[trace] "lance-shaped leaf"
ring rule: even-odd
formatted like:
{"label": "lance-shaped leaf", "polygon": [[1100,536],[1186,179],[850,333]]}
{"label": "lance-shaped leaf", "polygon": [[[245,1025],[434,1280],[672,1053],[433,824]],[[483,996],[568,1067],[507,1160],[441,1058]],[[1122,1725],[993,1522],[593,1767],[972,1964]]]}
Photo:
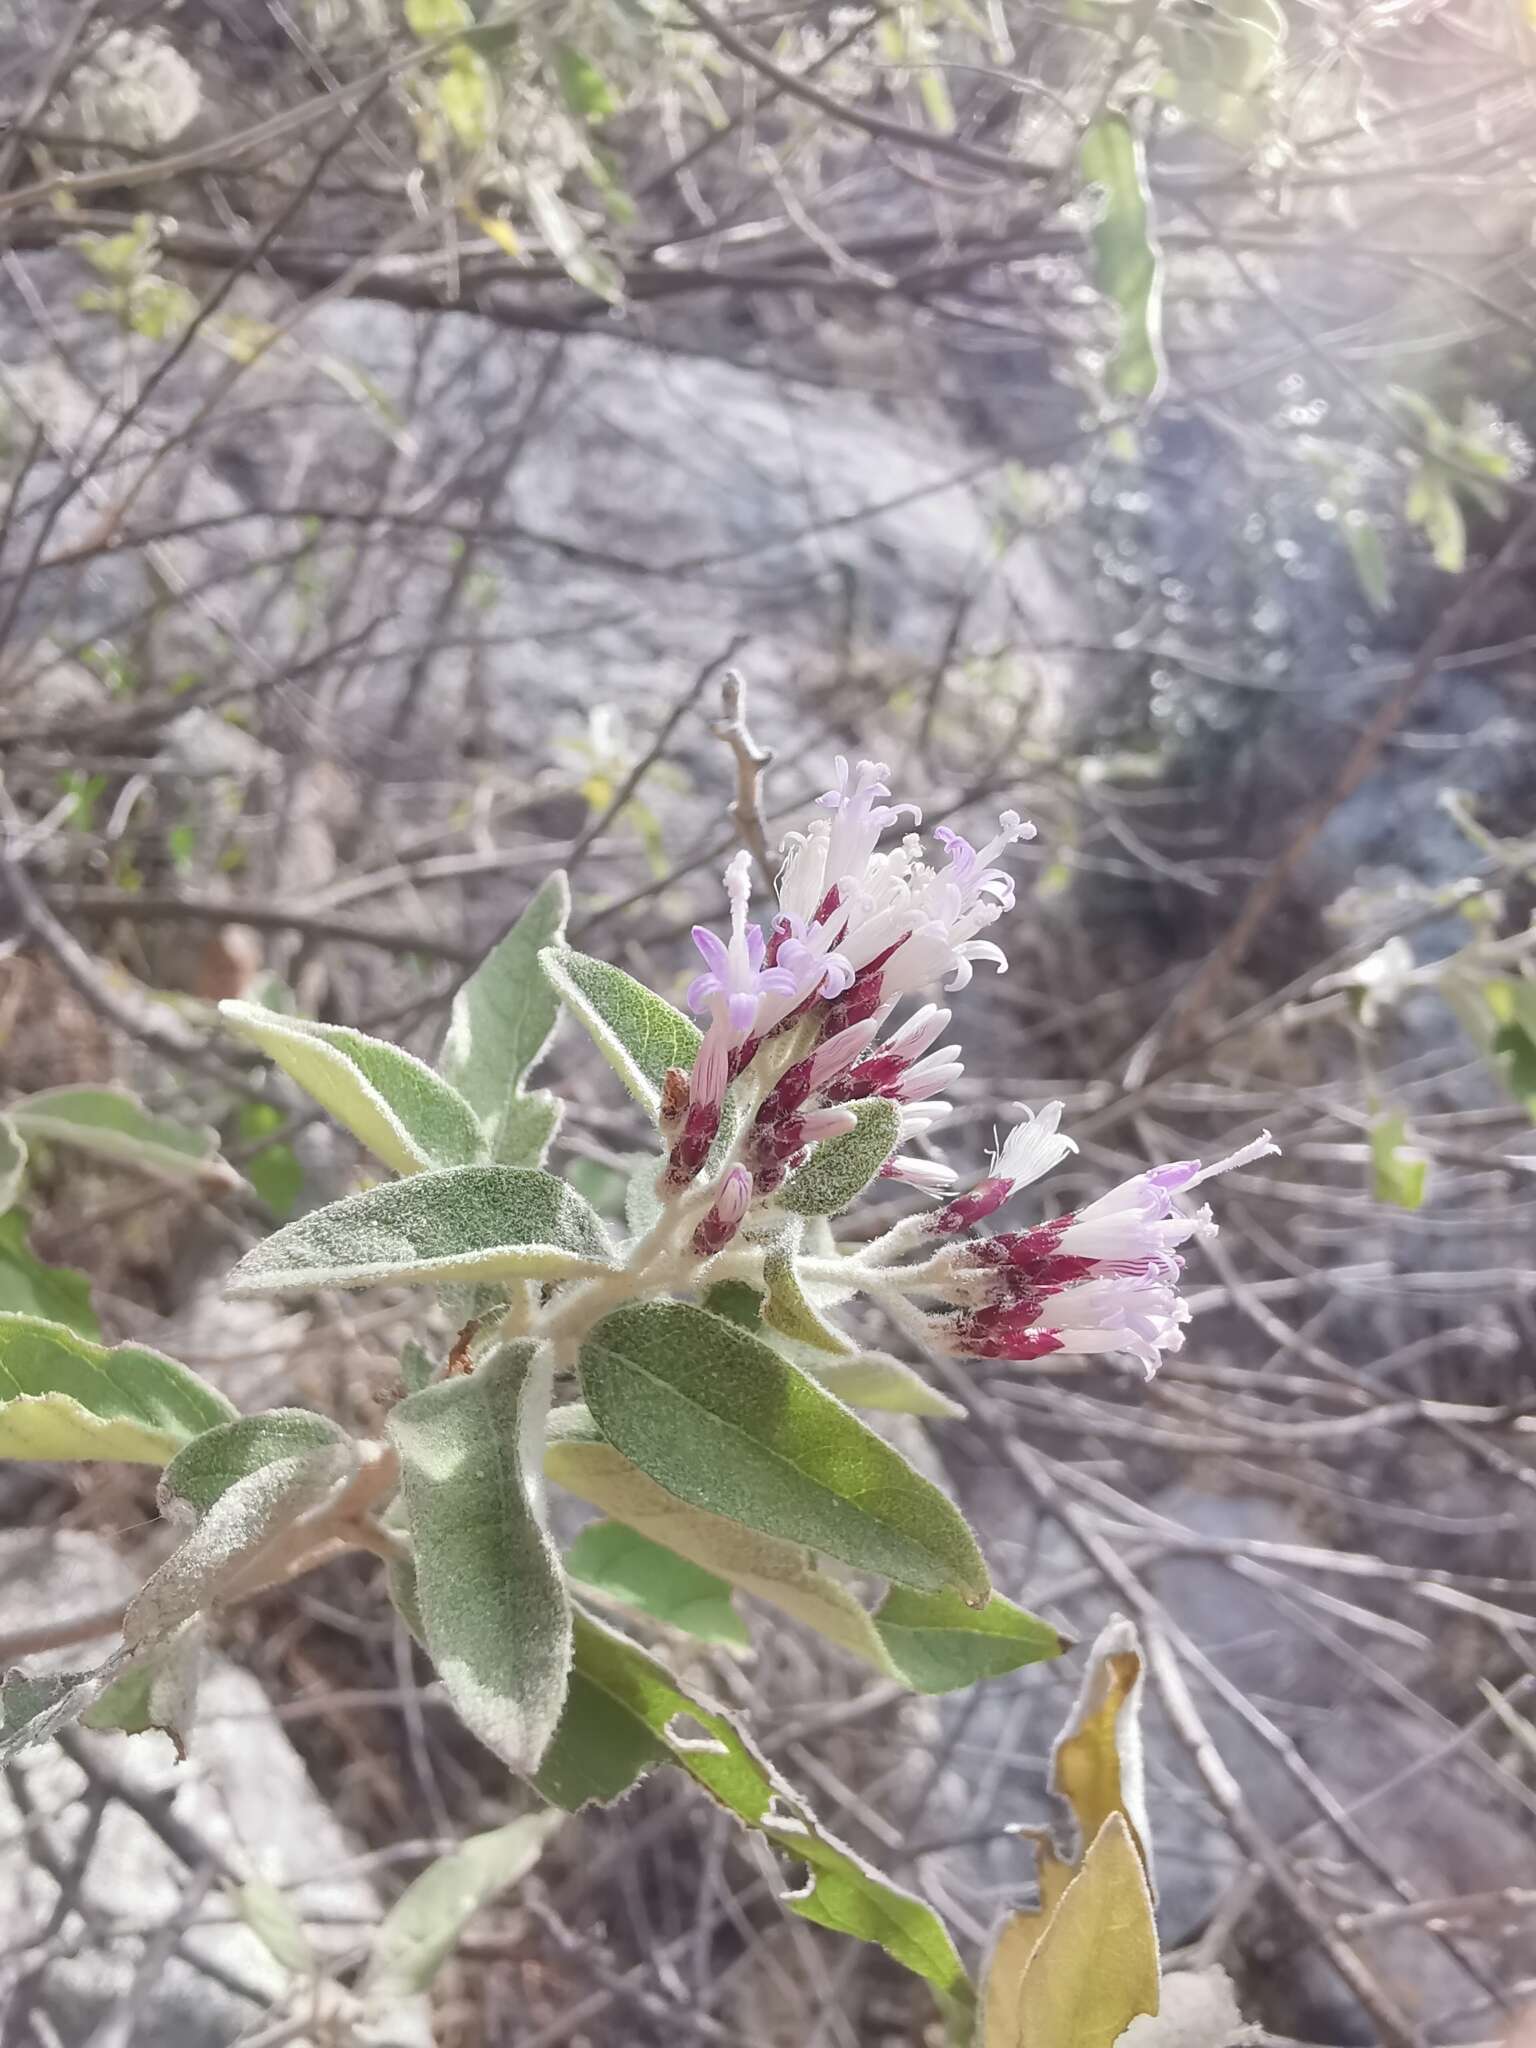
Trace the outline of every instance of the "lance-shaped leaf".
{"label": "lance-shaped leaf", "polygon": [[227,1888],[231,1908],[281,1966],[296,1975],[316,1974],[316,1960],[300,1915],[286,1893],[259,1875]]}
{"label": "lance-shaped leaf", "polygon": [[28,1315],[0,1314],[0,1456],[31,1460],[111,1460],[162,1465],[200,1432],[230,1420],[236,1412],[226,1398],[183,1366],[157,1352],[128,1343],[107,1349],[64,1325]]}
{"label": "lance-shaped leaf", "polygon": [[894,1586],[876,1611],[874,1621],[892,1660],[908,1684],[918,1691],[939,1694],[960,1689],[984,1677],[1001,1675],[1029,1663],[1055,1658],[1071,1645],[1053,1626],[995,1593],[982,1608],[970,1608],[954,1594],[925,1594]]}
{"label": "lance-shaped leaf", "polygon": [[573,1403],[552,1413],[544,1465],[548,1478],[670,1551],[782,1610],[890,1677],[899,1677],[867,1612],[849,1589],[817,1567],[812,1553],[802,1544],[770,1536],[684,1502],[660,1486],[602,1437],[586,1407]]}
{"label": "lance-shaped leaf", "polygon": [[580,1348],[580,1371],[586,1400],[603,1435],[670,1494],[767,1534],[805,1543],[849,1564],[931,1592],[950,1588],[981,1603],[991,1590],[985,1563],[960,1512],[893,1449],[824,1389],[752,1335],[692,1304],[656,1302],[621,1307],[595,1325]]}
{"label": "lance-shaped leaf", "polygon": [[701,1033],[684,1015],[622,970],[570,948],[550,946],[540,954],[540,964],[553,989],[580,1020],[604,1056],[634,1096],[655,1116],[661,1082],[669,1066],[691,1069],[701,1041]]}
{"label": "lance-shaped leaf", "polygon": [[19,1208],[0,1214],[0,1311],[13,1312],[65,1326],[90,1340],[100,1339],[100,1326],[90,1304],[90,1280],[76,1269],[46,1265],[32,1253],[27,1240],[27,1215]]}
{"label": "lance-shaped leaf", "polygon": [[8,1117],[0,1116],[0,1212],[9,1211],[19,1196],[27,1164],[27,1147],[15,1125]]}
{"label": "lance-shaped leaf", "polygon": [[774,1330],[821,1354],[849,1355],[856,1349],[847,1335],[828,1322],[807,1297],[796,1274],[793,1257],[787,1249],[769,1249],[764,1258],[764,1278],[767,1290],[761,1313],[763,1322]]}
{"label": "lance-shaped leaf", "polygon": [[761,1832],[775,1847],[805,1867],[805,1883],[782,1897],[789,1909],[816,1923],[876,1944],[958,2006],[968,2003],[969,1987],[951,1939],[931,1907],[878,1874],[820,1827],[812,1813],[753,1747],[734,1720],[703,1699],[680,1689],[665,1667],[620,1635],[578,1614],[571,1704],[536,1782],[546,1797],[571,1809],[593,1796],[593,1785],[612,1785],[616,1752],[645,1765],[663,1755],[681,1767],[742,1823]]}
{"label": "lance-shaped leaf", "polygon": [[484,1135],[470,1103],[427,1065],[401,1049],[352,1029],[288,1017],[254,1004],[226,1000],[218,1007],[230,1026],[261,1049],[376,1156],[402,1175],[474,1163],[488,1155]]}
{"label": "lance-shaped leaf", "polygon": [[439,1066],[442,1073],[471,1106],[488,1135],[494,1157],[503,1158],[502,1125],[526,1075],[546,1050],[558,1019],[559,1003],[537,960],[542,948],[562,941],[570,903],[567,879],[559,870],[547,878],[509,930],[455,995]]}
{"label": "lance-shaped leaf", "polygon": [[505,1107],[496,1130],[494,1148],[495,1162],[513,1167],[537,1168],[543,1165],[562,1121],[564,1106],[560,1099],[545,1089],[516,1096]]}
{"label": "lance-shaped leaf", "polygon": [[817,1145],[806,1165],[786,1182],[778,1197],[782,1205],[804,1216],[826,1217],[841,1212],[853,1202],[897,1149],[902,1131],[899,1106],[880,1097],[847,1105],[858,1119],[856,1129]]}
{"label": "lance-shaped leaf", "polygon": [[1046,2042],[1053,2048],[1112,2048],[1135,2018],[1158,2011],[1160,1965],[1153,1905],[1140,1855],[1122,1813],[1109,1815],[1062,1895],[1007,2004],[998,1996],[990,1973],[985,1987],[983,2048],[1032,2048]]}
{"label": "lance-shaped leaf", "polygon": [[322,1287],[353,1288],[388,1282],[491,1282],[520,1277],[555,1279],[598,1272],[612,1264],[608,1239],[599,1217],[575,1190],[543,1171],[474,1165],[385,1184],[344,1199],[289,1224],[252,1249],[235,1268],[227,1284],[229,1293],[250,1295]]}
{"label": "lance-shaped leaf", "polygon": [[841,1400],[852,1406],[888,1412],[952,1419],[964,1416],[967,1410],[923,1378],[910,1364],[880,1351],[860,1351],[849,1357],[799,1356],[798,1361]]}
{"label": "lance-shaped leaf", "polygon": [[10,1107],[18,1130],[32,1139],[64,1144],[104,1159],[172,1179],[203,1179],[237,1184],[238,1178],[218,1156],[218,1134],[210,1127],[188,1125],[150,1111],[130,1090],[116,1087],[60,1087],[26,1097]]}
{"label": "lance-shaped leaf", "polygon": [[230,1487],[265,1465],[346,1443],[346,1433],[332,1420],[307,1410],[280,1409],[240,1418],[207,1431],[173,1457],[162,1475],[158,1491],[162,1512],[170,1512],[173,1501],[183,1503],[196,1514],[204,1514]]}
{"label": "lance-shaped leaf", "polygon": [[1095,120],[1082,135],[1078,164],[1084,180],[1102,187],[1103,205],[1091,234],[1096,286],[1115,303],[1121,331],[1105,377],[1109,390],[1118,397],[1151,401],[1161,388],[1165,372],[1161,335],[1162,259],[1152,228],[1151,200],[1141,144],[1125,115],[1112,111]]}
{"label": "lance-shaped leaf", "polygon": [[690,1562],[791,1617],[882,1673],[918,1691],[951,1691],[1058,1653],[1068,1645],[1056,1631],[995,1593],[985,1607],[975,1610],[951,1595],[927,1596],[893,1590],[877,1613],[869,1613],[851,1589],[822,1569],[805,1546],[766,1535],[683,1503],[662,1489],[600,1437],[586,1408],[573,1403],[553,1412],[545,1457],[546,1476],[650,1539],[653,1545]]}
{"label": "lance-shaped leaf", "polygon": [[375,1934],[360,1989],[364,1999],[396,2000],[426,1991],[472,1916],[504,1890],[520,1881],[536,1864],[548,1839],[565,1819],[560,1812],[544,1812],[518,1819],[497,1829],[471,1837],[423,1871],[392,1906]]}
{"label": "lance-shaped leaf", "polygon": [[535,1770],[560,1716],[570,1660],[571,1620],[565,1580],[544,1512],[542,1463],[551,1378],[549,1353],[530,1342],[504,1345],[473,1372],[410,1395],[393,1410],[388,1431],[401,1457],[404,1495],[416,1569],[416,1589],[427,1645],[455,1707],[472,1731],[516,1771]]}
{"label": "lance-shaped leaf", "polygon": [[683,1557],[620,1521],[601,1521],[584,1527],[566,1553],[565,1566],[569,1579],[706,1642],[741,1649],[751,1648],[749,1634],[732,1604],[730,1584],[699,1564]]}

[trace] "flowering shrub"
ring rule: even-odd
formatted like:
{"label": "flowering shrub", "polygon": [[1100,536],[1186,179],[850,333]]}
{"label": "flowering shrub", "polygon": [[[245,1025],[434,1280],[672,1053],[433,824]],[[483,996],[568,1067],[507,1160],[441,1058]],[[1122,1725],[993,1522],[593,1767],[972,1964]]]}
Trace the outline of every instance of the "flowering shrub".
{"label": "flowering shrub", "polygon": [[[127,1610],[121,1647],[97,1670],[7,1679],[3,1755],[83,1714],[95,1725],[187,1730],[207,1617],[350,1547],[386,1561],[393,1598],[468,1728],[557,1808],[615,1799],[656,1763],[675,1763],[809,1873],[785,1902],[806,1917],[879,1943],[963,2013],[970,1989],[950,1938],[930,1908],[869,1870],[826,1832],[726,1715],[680,1688],[663,1663],[588,1609],[594,1591],[667,1623],[741,1640],[734,1588],[767,1602],[913,1690],[940,1694],[1064,1651],[1059,1632],[994,1590],[978,1543],[956,1507],[855,1411],[961,1412],[929,1378],[845,1329],[838,1310],[863,1295],[928,1357],[1030,1361],[1056,1351],[1124,1353],[1150,1375],[1182,1338],[1181,1247],[1216,1226],[1185,1200],[1205,1179],[1275,1150],[1266,1133],[1208,1167],[1192,1160],[1139,1172],[1083,1208],[984,1236],[973,1234],[1075,1149],[1056,1102],[1022,1118],[973,1185],[912,1145],[941,1123],[962,1062],[931,992],[961,993],[979,963],[1007,966],[989,931],[1014,902],[1006,854],[1033,831],[1010,811],[982,848],[943,828],[925,844],[914,806],[891,803],[880,765],[842,762],[820,817],[787,841],[774,904],[754,922],[750,856],[725,869],[728,931],[695,930],[702,966],[686,997],[702,1028],[625,973],[565,945],[566,884],[554,876],[458,995],[438,1069],[362,1033],[233,1002],[224,1016],[398,1175],[287,1224],[240,1261],[229,1287],[243,1295],[409,1283],[435,1288],[458,1334],[444,1358],[409,1345],[385,1443],[353,1440],[324,1416],[290,1409],[243,1417],[175,1361],[30,1315],[0,1316],[0,1454],[162,1464],[160,1507],[182,1539]],[[653,1122],[657,1145],[630,1174],[624,1241],[544,1161],[559,1128],[560,1102],[525,1085],[564,1010],[583,1026]],[[1144,1825],[1121,1796],[1078,1814],[1082,1867],[1042,1866],[1043,1906],[1004,1949],[1017,1976],[1090,1865],[1135,1906],[1141,1957],[1106,2041],[1157,2001]],[[1120,1717],[1141,1668],[1133,1639],[1115,1637],[1096,1652],[1073,1736],[1119,1756]],[[878,1177],[912,1185],[925,1204],[858,1249],[840,1249],[832,1225]],[[603,1511],[562,1560],[546,1512],[546,1481]]]}

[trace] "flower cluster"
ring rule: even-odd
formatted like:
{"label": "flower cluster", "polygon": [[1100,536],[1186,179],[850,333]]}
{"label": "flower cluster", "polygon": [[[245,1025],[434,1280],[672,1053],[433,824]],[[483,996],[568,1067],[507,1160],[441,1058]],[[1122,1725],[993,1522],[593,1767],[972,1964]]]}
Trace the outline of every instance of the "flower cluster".
{"label": "flower cluster", "polygon": [[[837,761],[837,785],[820,800],[823,815],[787,840],[768,927],[751,920],[752,866],[743,852],[726,869],[729,936],[696,926],[693,935],[704,963],[687,996],[706,1028],[691,1073],[669,1072],[660,1117],[669,1152],[659,1191],[670,1202],[693,1188],[717,1144],[728,1090],[748,1113],[691,1239],[697,1257],[719,1254],[818,1145],[856,1128],[853,1105],[879,1098],[898,1106],[903,1140],[927,1132],[952,1111],[941,1094],[962,1075],[959,1043],[941,1043],[952,1011],[927,1000],[883,1040],[880,1034],[903,998],[964,988],[982,960],[1005,972],[1006,956],[986,932],[1014,903],[1014,880],[998,860],[1035,830],[1011,810],[981,847],[942,826],[925,846],[915,805],[892,802],[883,763]],[[1207,1177],[1276,1150],[1267,1134],[1207,1168],[1194,1160],[1141,1173],[1083,1209],[1024,1230],[976,1240],[965,1234],[1077,1148],[1059,1129],[1062,1105],[1053,1102],[1012,1130],[978,1185],[956,1196],[950,1167],[897,1150],[880,1172],[947,1199],[919,1221],[897,1227],[906,1248],[931,1239],[959,1239],[937,1263],[949,1309],[926,1320],[934,1345],[965,1356],[1031,1359],[1056,1351],[1128,1351],[1152,1371],[1161,1352],[1178,1347],[1188,1309],[1178,1296],[1179,1246],[1214,1229],[1208,1208],[1188,1215],[1175,1200]],[[886,834],[909,818],[912,828],[882,848]],[[908,1268],[887,1268],[893,1286]]]}

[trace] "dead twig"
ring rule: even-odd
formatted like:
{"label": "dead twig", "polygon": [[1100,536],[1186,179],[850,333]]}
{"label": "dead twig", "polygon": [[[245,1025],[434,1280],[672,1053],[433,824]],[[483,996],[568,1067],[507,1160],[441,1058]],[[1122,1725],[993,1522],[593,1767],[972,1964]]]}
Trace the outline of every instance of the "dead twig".
{"label": "dead twig", "polygon": [[752,855],[765,886],[771,886],[773,876],[762,809],[763,777],[774,758],[773,750],[759,745],[747,726],[746,682],[739,672],[730,669],[722,681],[723,717],[711,723],[711,731],[729,747],[736,766],[737,794],[728,810],[743,844]]}

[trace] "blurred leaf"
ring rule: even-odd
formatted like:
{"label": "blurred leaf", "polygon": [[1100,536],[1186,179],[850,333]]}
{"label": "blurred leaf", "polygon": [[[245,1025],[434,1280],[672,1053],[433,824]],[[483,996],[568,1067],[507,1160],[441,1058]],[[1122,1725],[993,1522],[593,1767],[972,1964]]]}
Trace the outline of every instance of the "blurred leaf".
{"label": "blurred leaf", "polygon": [[1118,308],[1121,332],[1106,374],[1106,386],[1114,396],[1151,401],[1160,392],[1165,376],[1161,337],[1162,268],[1160,254],[1152,230],[1151,200],[1141,145],[1125,115],[1110,112],[1092,123],[1082,136],[1078,166],[1084,181],[1104,188],[1104,207],[1090,234],[1096,285]]}
{"label": "blurred leaf", "polygon": [[1342,528],[1361,590],[1372,610],[1379,614],[1389,613],[1393,608],[1392,577],[1383,537],[1378,527],[1363,512],[1345,516]]}
{"label": "blurred leaf", "polygon": [[1414,473],[1405,502],[1405,516],[1409,523],[1419,528],[1429,541],[1436,566],[1447,574],[1460,574],[1466,566],[1466,536],[1465,523],[1450,478],[1439,464],[1422,460]]}
{"label": "blurred leaf", "polygon": [[445,67],[436,80],[437,101],[459,145],[466,150],[480,150],[495,138],[497,123],[497,97],[493,78],[482,58],[467,44],[458,44],[449,53]]}
{"label": "blurred leaf", "polygon": [[569,43],[560,42],[555,45],[555,70],[561,94],[572,112],[586,122],[598,122],[618,111],[619,101],[615,91],[596,66]]}
{"label": "blurred leaf", "polygon": [[1156,9],[1151,26],[1161,54],[1180,84],[1203,85],[1240,99],[1254,94],[1268,81],[1282,55],[1289,25],[1277,0],[1175,0],[1175,4]]}
{"label": "blurred leaf", "polygon": [[227,1889],[231,1905],[238,1917],[256,1936],[276,1962],[295,1975],[309,1975],[316,1971],[316,1961],[300,1915],[286,1893],[259,1875]]}
{"label": "blurred leaf", "polygon": [[100,1340],[100,1327],[90,1303],[90,1281],[77,1269],[45,1265],[28,1248],[26,1212],[14,1208],[0,1215],[0,1311],[17,1313],[61,1325],[90,1340]]}
{"label": "blurred leaf", "polygon": [[546,177],[531,173],[525,177],[525,190],[533,218],[555,261],[564,269],[573,282],[612,304],[623,301],[623,276],[609,258],[598,252],[553,182]]}
{"label": "blurred leaf", "polygon": [[881,1411],[949,1419],[963,1418],[967,1410],[934,1386],[906,1362],[883,1352],[863,1351],[847,1357],[814,1357],[800,1361],[827,1389],[848,1405]]}
{"label": "blurred leaf", "polygon": [[[268,1144],[248,1158],[243,1169],[247,1180],[274,1215],[281,1219],[291,1216],[303,1190],[306,1174],[291,1144]],[[237,1121],[237,1132],[244,1146],[255,1144],[283,1127],[288,1120],[276,1105],[249,1101],[241,1106]]]}
{"label": "blurred leaf", "polygon": [[931,1592],[951,1588],[982,1601],[990,1590],[985,1563],[960,1512],[883,1440],[812,1380],[747,1332],[696,1306],[652,1301],[620,1308],[597,1322],[580,1347],[579,1367],[584,1396],[604,1437],[667,1491],[692,1504],[768,1534],[808,1544],[855,1566]]}
{"label": "blurred leaf", "polygon": [[704,1641],[744,1649],[750,1648],[750,1636],[731,1602],[731,1586],[707,1570],[617,1520],[591,1523],[580,1532],[566,1554],[566,1571],[572,1579]]}
{"label": "blurred leaf", "polygon": [[561,943],[570,905],[569,888],[563,872],[550,874],[515,922],[456,993],[438,1067],[469,1104],[484,1126],[494,1157],[500,1157],[500,1130],[511,1104],[519,1097],[524,1079],[545,1052],[558,1022],[559,1001],[538,963],[542,948]]}
{"label": "blurred leaf", "polygon": [[512,223],[499,216],[486,213],[470,206],[467,210],[468,216],[480,231],[495,241],[505,254],[514,259],[520,259],[523,254],[523,245]]}
{"label": "blurred leaf", "polygon": [[805,1216],[829,1216],[849,1207],[900,1145],[901,1115],[898,1105],[881,1097],[846,1105],[858,1119],[856,1129],[817,1144],[807,1164],[787,1180],[778,1197],[783,1206]]}
{"label": "blurred leaf", "polygon": [[570,1607],[560,1562],[546,1523],[541,1462],[551,1387],[550,1353],[531,1342],[506,1343],[474,1371],[409,1395],[389,1417],[389,1434],[401,1457],[404,1496],[416,1567],[416,1589],[430,1653],[456,1710],[468,1727],[515,1771],[535,1771],[561,1714],[571,1653]]}
{"label": "blurred leaf", "polygon": [[467,0],[406,0],[404,9],[407,25],[418,38],[425,40],[451,33],[456,29],[474,27],[474,17]]}
{"label": "blurred leaf", "polygon": [[207,1126],[186,1123],[150,1112],[139,1098],[126,1088],[63,1086],[22,1098],[12,1104],[10,1113],[18,1129],[28,1138],[64,1144],[112,1162],[135,1167],[169,1179],[201,1179],[227,1185],[236,1178],[218,1156],[218,1134]]}
{"label": "blurred leaf", "polygon": [[0,1313],[0,1456],[28,1460],[114,1460],[162,1465],[197,1434],[230,1418],[235,1411],[225,1397],[181,1365],[157,1352],[127,1344],[105,1349],[64,1325],[29,1315]]}
{"label": "blurred leaf", "polygon": [[10,1210],[19,1197],[24,1179],[28,1155],[25,1142],[9,1117],[0,1114],[0,1214]]}
{"label": "blurred leaf", "polygon": [[620,1757],[638,1773],[662,1753],[689,1774],[726,1809],[806,1870],[803,1884],[782,1896],[782,1903],[807,1920],[879,1945],[900,1964],[926,1979],[952,2007],[965,2008],[971,1996],[962,1965],[944,1925],[924,1902],[890,1883],[822,1829],[809,1809],[752,1746],[734,1721],[704,1700],[680,1689],[664,1666],[617,1633],[577,1614],[571,1705],[536,1782],[546,1798],[571,1810],[594,1797],[617,1797]]}
{"label": "blurred leaf", "polygon": [[486,1156],[485,1140],[470,1104],[423,1062],[403,1050],[349,1028],[284,1017],[251,1003],[225,1000],[218,1009],[231,1028],[256,1045],[379,1158],[405,1176],[427,1168],[467,1165]]}
{"label": "blurred leaf", "polygon": [[1424,1155],[1406,1143],[1406,1123],[1402,1112],[1392,1112],[1377,1118],[1370,1129],[1371,1185],[1374,1200],[1411,1211],[1421,1208],[1426,1192],[1428,1163]]}
{"label": "blurred leaf", "polygon": [[541,1812],[467,1839],[420,1874],[392,1906],[374,1936],[360,1988],[363,1997],[394,2001],[426,1990],[474,1914],[534,1868],[549,1837],[564,1823],[561,1812]]}

